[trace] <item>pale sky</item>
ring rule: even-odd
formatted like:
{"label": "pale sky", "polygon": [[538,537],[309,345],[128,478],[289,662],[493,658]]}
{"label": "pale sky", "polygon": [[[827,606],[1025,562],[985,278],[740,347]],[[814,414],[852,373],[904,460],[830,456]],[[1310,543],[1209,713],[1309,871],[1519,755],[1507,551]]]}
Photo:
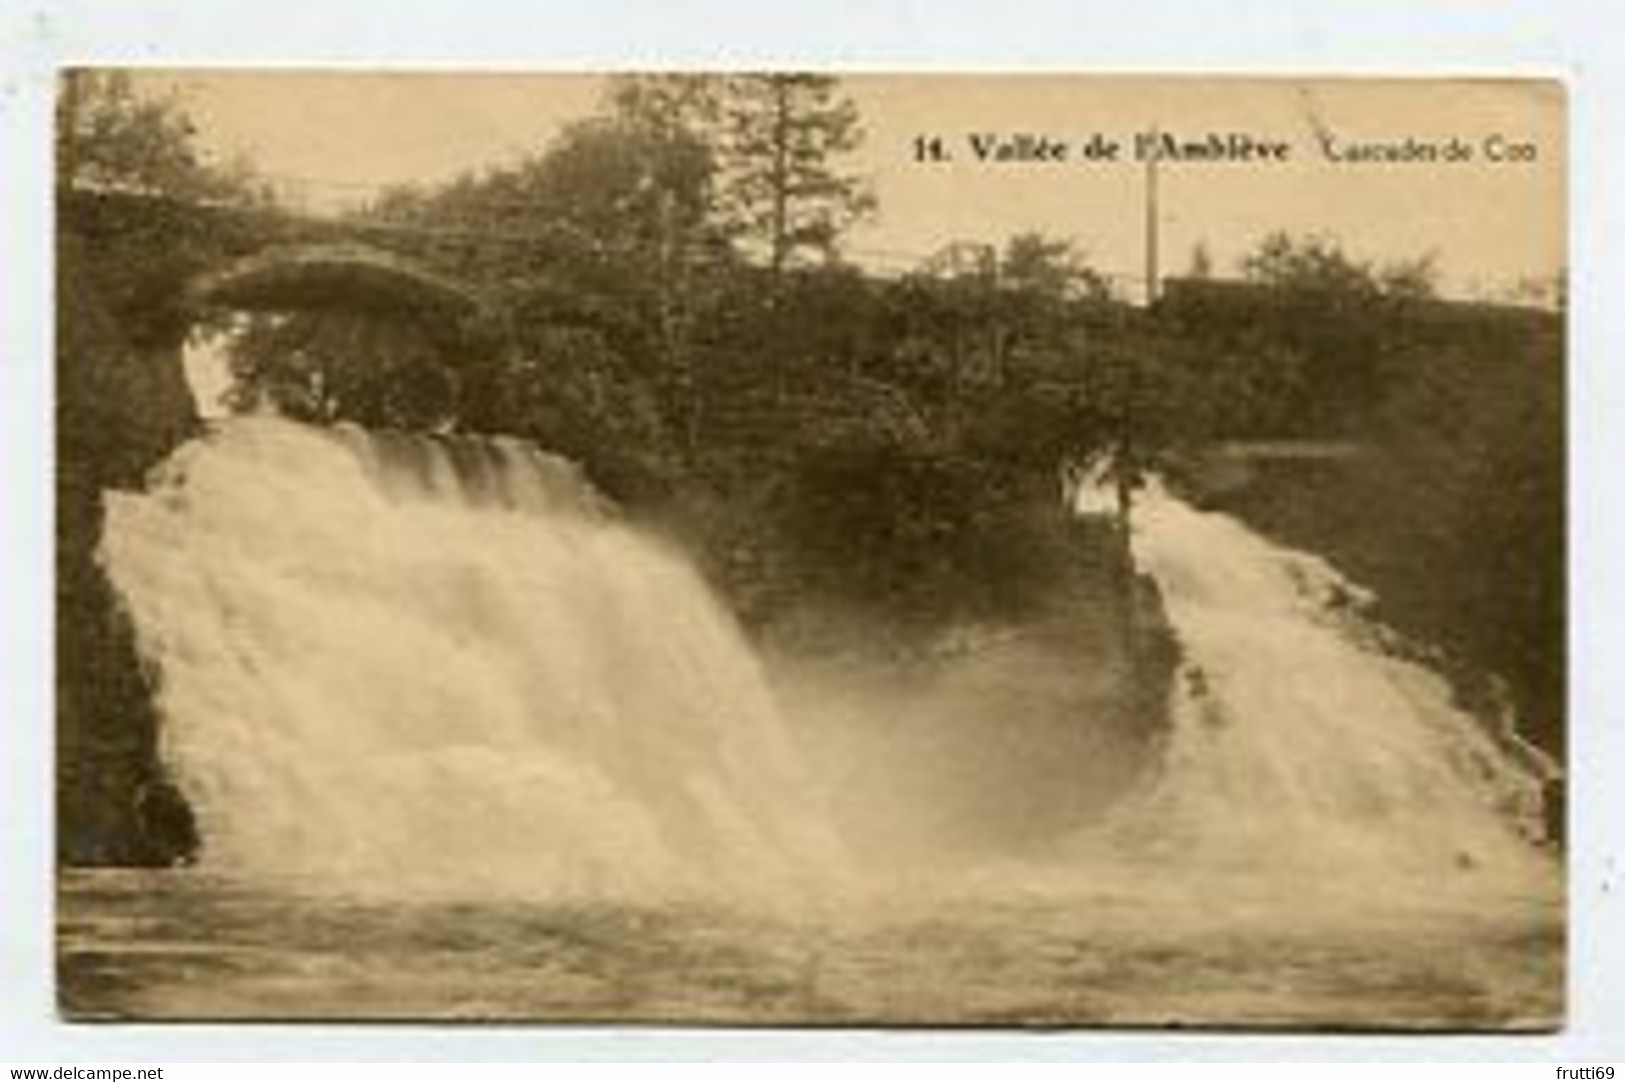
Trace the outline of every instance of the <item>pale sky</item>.
{"label": "pale sky", "polygon": [[[1289,145],[1286,163],[1166,163],[1160,172],[1162,272],[1183,272],[1196,242],[1205,241],[1221,274],[1270,230],[1331,233],[1355,256],[1383,261],[1436,254],[1447,293],[1472,294],[1502,289],[1526,277],[1549,277],[1566,265],[1565,103],[1556,83],[1456,80],[1228,80],[1001,74],[844,75],[845,88],[857,102],[867,138],[846,166],[873,182],[879,213],[848,239],[856,261],[900,268],[953,240],[996,241],[1031,228],[1076,241],[1102,270],[1136,281],[1144,265],[1145,166],[1131,161],[998,164],[975,160],[968,139],[974,133],[1045,136],[1078,147],[1093,133],[1124,144],[1154,125],[1184,140],[1234,132]],[[143,86],[177,92],[196,122],[205,152],[222,160],[241,155],[273,178],[305,178],[304,197],[327,208],[359,200],[383,184],[442,180],[541,151],[565,123],[594,111],[603,87],[597,76],[196,71],[145,72]],[[1473,151],[1470,162],[1450,164],[1335,162],[1327,158],[1317,131],[1329,132],[1338,144],[1460,141]],[[1484,157],[1491,136],[1532,147],[1533,161],[1494,163]],[[920,135],[940,135],[954,160],[931,164],[915,161],[914,142]]]}

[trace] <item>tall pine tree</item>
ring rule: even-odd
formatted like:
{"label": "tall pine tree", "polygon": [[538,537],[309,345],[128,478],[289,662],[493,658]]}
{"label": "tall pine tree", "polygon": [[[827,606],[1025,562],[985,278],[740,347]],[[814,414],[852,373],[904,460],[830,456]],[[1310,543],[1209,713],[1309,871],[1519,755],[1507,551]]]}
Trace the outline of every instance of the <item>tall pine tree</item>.
{"label": "tall pine tree", "polygon": [[828,257],[841,232],[873,208],[873,198],[862,181],[837,169],[834,159],[859,147],[862,135],[854,102],[840,94],[836,77],[803,73],[743,74],[727,79],[720,112],[723,209],[748,244],[753,242],[765,252],[776,288],[786,270],[805,252]]}

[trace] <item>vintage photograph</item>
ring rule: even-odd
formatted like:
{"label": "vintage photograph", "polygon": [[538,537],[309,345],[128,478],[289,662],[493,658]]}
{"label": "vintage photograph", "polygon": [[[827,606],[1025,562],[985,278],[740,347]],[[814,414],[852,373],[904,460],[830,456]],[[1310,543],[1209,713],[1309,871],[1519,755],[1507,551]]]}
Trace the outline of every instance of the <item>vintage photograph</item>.
{"label": "vintage photograph", "polygon": [[1565,388],[1567,113],[1562,84],[1537,79],[744,71],[557,73],[81,68],[61,72],[56,117],[56,986],[60,1013],[75,1023],[202,1020],[1554,1032],[1566,1021]]}

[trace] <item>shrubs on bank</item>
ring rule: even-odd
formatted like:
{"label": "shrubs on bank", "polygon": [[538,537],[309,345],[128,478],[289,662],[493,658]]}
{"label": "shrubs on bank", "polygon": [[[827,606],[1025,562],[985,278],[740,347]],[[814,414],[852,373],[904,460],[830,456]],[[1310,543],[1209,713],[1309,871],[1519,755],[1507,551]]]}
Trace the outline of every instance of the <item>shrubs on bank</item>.
{"label": "shrubs on bank", "polygon": [[1565,751],[1565,496],[1562,327],[1554,316],[1510,321],[1491,311],[1478,316],[1489,329],[1472,333],[1412,328],[1408,342],[1385,357],[1388,392],[1361,456],[1338,462],[1279,463],[1261,470],[1256,480],[1218,502],[1291,544],[1322,553],[1379,595],[1379,616],[1413,638],[1443,647],[1458,662],[1458,683],[1470,696],[1488,673],[1504,679],[1525,735],[1559,757]]}
{"label": "shrubs on bank", "polygon": [[764,504],[785,566],[800,594],[831,600],[901,627],[926,627],[959,620],[971,622],[1018,619],[1042,603],[1055,582],[1056,534],[1034,511],[1031,491],[1020,476],[994,462],[968,455],[882,445],[831,448],[808,456],[787,472]]}

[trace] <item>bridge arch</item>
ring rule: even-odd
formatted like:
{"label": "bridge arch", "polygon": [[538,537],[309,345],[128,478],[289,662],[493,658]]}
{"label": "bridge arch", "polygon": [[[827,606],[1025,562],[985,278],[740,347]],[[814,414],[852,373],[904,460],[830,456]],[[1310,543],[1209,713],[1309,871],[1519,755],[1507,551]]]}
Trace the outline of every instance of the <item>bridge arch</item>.
{"label": "bridge arch", "polygon": [[[355,354],[345,383],[356,393],[358,376],[396,386],[387,395],[393,405],[370,404],[356,419],[375,424],[438,427],[455,423],[468,403],[468,393],[508,338],[494,308],[474,289],[395,252],[352,240],[273,244],[218,265],[192,278],[183,289],[182,307],[188,327],[210,326],[218,313],[279,314],[376,320],[396,335],[396,350]],[[315,399],[301,406],[302,390],[279,404],[297,415],[310,408],[312,420],[325,415]],[[363,392],[369,402],[377,392]],[[182,364],[190,357],[183,346]]]}
{"label": "bridge arch", "polygon": [[275,244],[196,276],[185,288],[185,308],[194,315],[221,308],[254,311],[295,311],[344,310],[390,314],[412,314],[448,345],[455,345],[470,332],[469,324],[490,318],[489,307],[473,289],[395,253],[359,242]]}

